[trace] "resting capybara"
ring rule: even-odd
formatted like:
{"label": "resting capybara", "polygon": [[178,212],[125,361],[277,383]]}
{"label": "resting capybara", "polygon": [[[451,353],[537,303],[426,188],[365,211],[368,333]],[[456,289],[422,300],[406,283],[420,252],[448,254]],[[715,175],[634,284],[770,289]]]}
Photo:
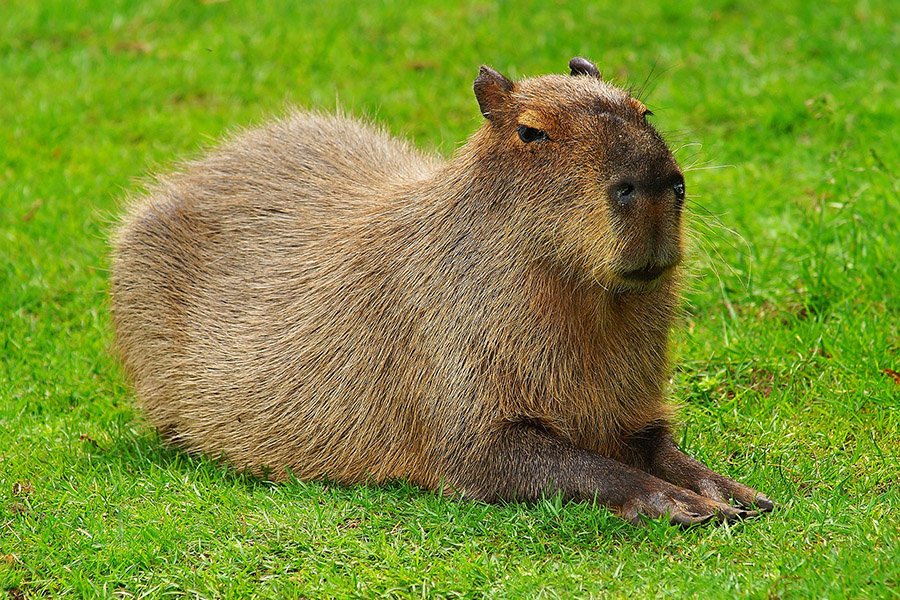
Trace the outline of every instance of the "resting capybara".
{"label": "resting capybara", "polygon": [[422,486],[482,500],[533,500],[558,492],[570,500],[596,500],[630,520],[666,515],[677,524],[746,517],[773,506],[765,496],[714,472],[679,451],[670,434],[671,409],[665,400],[668,332],[677,303],[684,179],[670,151],[647,119],[649,110],[626,92],[603,81],[595,64],[575,57],[568,75],[550,75],[514,82],[484,66],[473,85],[485,123],[449,161],[421,153],[372,126],[343,116],[301,112],[235,137],[207,156],[162,179],[132,204],[114,238],[111,295],[118,347],[143,412],[167,440],[187,450],[225,459],[238,468],[275,478],[328,479],[346,483],[405,479]]}

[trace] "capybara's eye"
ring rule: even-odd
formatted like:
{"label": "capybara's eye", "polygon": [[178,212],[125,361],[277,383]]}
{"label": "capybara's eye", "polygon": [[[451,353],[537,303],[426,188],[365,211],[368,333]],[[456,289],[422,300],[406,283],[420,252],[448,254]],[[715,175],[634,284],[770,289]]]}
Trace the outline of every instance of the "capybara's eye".
{"label": "capybara's eye", "polygon": [[685,185],[684,182],[678,182],[673,186],[673,190],[678,201],[684,200],[686,193]]}
{"label": "capybara's eye", "polygon": [[526,143],[537,141],[545,141],[549,139],[545,131],[523,125],[521,125],[517,128],[517,132],[521,140]]}

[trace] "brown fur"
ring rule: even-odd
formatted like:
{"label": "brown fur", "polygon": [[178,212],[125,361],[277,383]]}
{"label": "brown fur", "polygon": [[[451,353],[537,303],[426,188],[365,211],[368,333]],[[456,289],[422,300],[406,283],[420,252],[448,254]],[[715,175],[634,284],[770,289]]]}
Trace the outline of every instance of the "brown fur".
{"label": "brown fur", "polygon": [[[376,128],[344,117],[301,112],[239,135],[206,157],[163,179],[131,206],[114,240],[112,302],[118,347],[143,410],[165,438],[185,449],[225,458],[236,467],[282,479],[289,472],[302,479],[328,478],[346,483],[400,478],[485,499],[532,499],[557,488],[573,499],[596,498],[629,517],[677,512],[675,491],[689,493],[653,477],[656,453],[642,450],[641,432],[653,431],[653,448],[665,445],[670,408],[664,400],[668,332],[677,298],[677,263],[681,253],[680,208],[670,187],[682,177],[667,147],[645,118],[645,106],[603,80],[581,58],[568,76],[552,75],[513,83],[485,67],[474,85],[486,122],[449,162],[417,151]],[[623,209],[610,192],[622,180],[638,182],[637,200]],[[653,281],[637,281],[621,275],[657,263],[671,267]],[[545,131],[550,140],[524,143],[516,133],[520,124]],[[651,494],[672,497],[654,509]]]}

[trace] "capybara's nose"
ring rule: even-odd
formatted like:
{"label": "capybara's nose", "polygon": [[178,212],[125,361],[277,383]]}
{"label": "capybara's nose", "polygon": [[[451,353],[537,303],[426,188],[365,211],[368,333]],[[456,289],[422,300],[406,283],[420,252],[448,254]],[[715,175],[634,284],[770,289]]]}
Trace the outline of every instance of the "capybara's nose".
{"label": "capybara's nose", "polygon": [[649,176],[624,179],[617,182],[610,186],[608,193],[611,202],[619,209],[626,210],[643,202],[673,206],[677,210],[681,210],[686,194],[686,190],[683,177],[680,172],[676,171],[662,176]]}
{"label": "capybara's nose", "polygon": [[636,202],[638,194],[635,185],[629,181],[623,181],[613,186],[613,188],[610,192],[611,200],[620,207],[624,208],[629,206]]}

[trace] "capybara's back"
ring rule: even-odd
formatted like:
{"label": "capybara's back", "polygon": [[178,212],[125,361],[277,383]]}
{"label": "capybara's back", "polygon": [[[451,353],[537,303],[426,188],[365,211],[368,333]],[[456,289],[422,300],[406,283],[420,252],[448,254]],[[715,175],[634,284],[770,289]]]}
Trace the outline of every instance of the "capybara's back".
{"label": "capybara's back", "polygon": [[591,62],[575,57],[569,73],[514,82],[484,66],[473,86],[485,123],[447,162],[417,152],[373,127],[345,117],[300,113],[239,135],[205,157],[160,180],[132,204],[114,239],[111,293],[118,348],[144,414],[168,442],[270,477],[327,478],[345,483],[403,478],[427,487],[487,500],[533,500],[557,490],[569,499],[599,501],[628,518],[665,515],[681,524],[752,515],[751,505],[771,509],[771,503],[755,491],[715,473],[680,452],[672,441],[665,392],[668,332],[677,298],[685,182],[672,154],[648,120],[647,106],[606,81]]}
{"label": "capybara's back", "polygon": [[408,187],[432,173],[438,163],[372,127],[338,116],[294,113],[284,120],[237,136],[207,158],[185,165],[183,171],[163,179],[133,205],[116,236],[112,278],[112,296],[118,346],[144,412],[166,438],[182,446],[225,457],[238,466],[283,476],[286,468],[299,476],[356,480],[368,475],[407,475],[383,459],[399,451],[383,444],[411,445],[401,424],[413,422],[407,405],[377,400],[390,390],[373,390],[380,369],[391,369],[374,333],[389,316],[389,289],[381,298],[366,290],[385,273],[365,272],[367,238],[376,235],[373,216],[403,209],[392,192]]}

